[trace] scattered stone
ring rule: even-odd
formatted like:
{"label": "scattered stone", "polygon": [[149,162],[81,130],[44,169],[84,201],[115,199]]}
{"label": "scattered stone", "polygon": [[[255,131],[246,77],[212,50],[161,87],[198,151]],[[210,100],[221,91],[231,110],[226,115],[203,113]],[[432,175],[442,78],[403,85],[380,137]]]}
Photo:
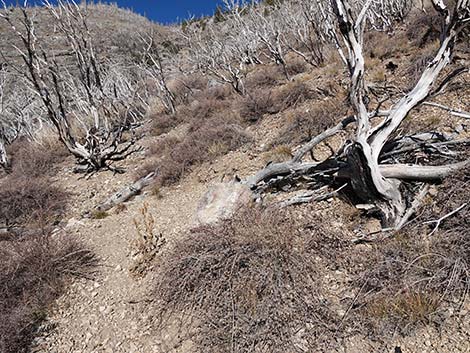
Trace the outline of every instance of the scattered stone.
{"label": "scattered stone", "polygon": [[197,214],[198,221],[202,224],[208,224],[215,223],[221,220],[229,218],[237,209],[237,208],[245,206],[253,202],[253,196],[249,187],[236,181],[228,183],[221,183],[214,186],[208,190],[201,200],[198,207]]}

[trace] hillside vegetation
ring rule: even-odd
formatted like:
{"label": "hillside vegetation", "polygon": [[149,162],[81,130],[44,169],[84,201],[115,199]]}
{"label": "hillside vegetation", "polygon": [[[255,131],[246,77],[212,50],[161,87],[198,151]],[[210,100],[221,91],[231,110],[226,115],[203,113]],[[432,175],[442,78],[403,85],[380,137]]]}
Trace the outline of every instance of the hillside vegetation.
{"label": "hillside vegetation", "polygon": [[0,10],[0,316],[0,352],[54,351],[113,352],[458,352],[467,350],[470,332],[468,293],[470,289],[470,148],[470,39],[470,4],[466,1],[315,1],[266,1],[256,4],[228,0],[212,17],[188,20],[178,25],[163,26],[115,5],[60,3],[34,7],[11,7]]}

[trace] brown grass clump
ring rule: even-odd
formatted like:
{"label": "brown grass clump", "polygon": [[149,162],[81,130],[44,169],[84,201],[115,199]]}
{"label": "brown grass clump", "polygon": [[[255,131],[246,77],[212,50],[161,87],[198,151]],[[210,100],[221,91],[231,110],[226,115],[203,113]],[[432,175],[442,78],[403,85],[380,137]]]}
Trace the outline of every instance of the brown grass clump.
{"label": "brown grass clump", "polygon": [[265,163],[273,162],[274,163],[278,163],[286,161],[292,159],[293,155],[292,149],[289,146],[285,145],[280,145],[275,147],[264,155],[263,159],[264,159]]}
{"label": "brown grass clump", "polygon": [[261,88],[249,93],[238,102],[238,108],[241,118],[249,123],[253,123],[259,120],[266,114],[275,114],[286,109],[293,107],[315,97],[314,92],[310,90],[308,86],[302,82],[290,82],[276,89],[265,89]]}
{"label": "brown grass clump", "polygon": [[297,145],[305,142],[324,131],[324,130],[337,124],[347,113],[348,107],[346,101],[339,93],[335,98],[331,98],[316,102],[307,108],[294,110],[288,117],[287,127],[281,132],[276,140],[276,144],[292,144]]}
{"label": "brown grass clump", "polygon": [[206,121],[201,125],[188,133],[188,135],[171,149],[168,153],[158,164],[157,168],[159,175],[157,179],[160,185],[168,185],[179,181],[194,166],[212,160],[238,148],[244,144],[249,142],[251,139],[240,126],[226,122],[221,118],[214,118]]}
{"label": "brown grass clump", "polygon": [[308,70],[308,66],[307,62],[303,59],[299,57],[295,56],[296,57],[291,58],[287,61],[286,68],[289,75],[290,76],[294,76],[298,74],[306,72]]}
{"label": "brown grass clump", "polygon": [[149,112],[147,117],[152,121],[151,134],[157,136],[168,132],[172,129],[183,123],[190,123],[194,125],[200,124],[204,121],[229,110],[230,104],[229,98],[232,94],[227,86],[214,86],[201,91],[194,93],[192,102],[177,107],[177,112],[172,115],[158,110],[154,112]]}
{"label": "brown grass clump", "polygon": [[97,262],[93,254],[68,236],[60,237],[40,236],[1,242],[0,251],[0,316],[0,352],[5,353],[18,353],[27,351],[41,323],[45,319],[47,310],[54,300],[62,293],[67,282],[73,277],[85,277],[90,275],[92,269]]}
{"label": "brown grass clump", "polygon": [[143,207],[140,210],[139,218],[134,218],[133,222],[136,230],[137,236],[133,243],[134,252],[133,257],[134,262],[130,269],[130,272],[137,276],[142,276],[148,271],[149,265],[166,242],[162,234],[155,229],[155,220],[148,208],[148,204],[144,203]]}
{"label": "brown grass clump", "polygon": [[248,92],[253,92],[260,88],[271,88],[276,86],[280,84],[285,78],[284,74],[280,66],[276,65],[263,65],[255,68],[248,76],[245,85]]}
{"label": "brown grass clump", "polygon": [[91,213],[91,218],[97,220],[101,220],[107,218],[109,215],[110,214],[105,211],[101,211],[97,210]]}
{"label": "brown grass clump", "polygon": [[409,40],[413,42],[414,45],[420,48],[424,47],[427,44],[438,39],[441,31],[441,24],[439,16],[431,16],[428,14],[422,12],[418,12],[418,13],[411,17],[409,25],[407,26],[407,30],[406,35]]}
{"label": "brown grass clump", "polygon": [[50,184],[49,180],[24,177],[18,177],[10,175],[0,181],[0,223],[4,222],[8,225],[31,225],[40,228],[42,228],[58,220],[65,210],[67,201],[67,194],[58,188]]}
{"label": "brown grass clump", "polygon": [[239,106],[238,111],[243,120],[249,123],[253,123],[259,120],[266,114],[275,114],[280,111],[275,104],[274,95],[272,90],[258,89],[250,93],[249,92],[246,96],[239,100]]}
{"label": "brown grass clump", "polygon": [[310,89],[304,82],[294,81],[287,84],[281,87],[276,91],[275,98],[275,104],[280,111],[293,107],[306,101],[317,97],[317,94]]}
{"label": "brown grass clump", "polygon": [[[336,315],[330,310],[328,301],[322,296],[318,262],[331,256],[320,241],[332,237],[316,227],[309,227],[309,223],[293,217],[285,211],[249,209],[218,225],[201,227],[193,230],[183,239],[159,262],[154,295],[158,298],[156,315],[161,319],[161,325],[170,324],[175,317],[181,318],[184,332],[195,343],[194,352],[295,352],[316,351],[320,340],[330,335],[337,319]],[[194,332],[187,331],[191,326]]]}
{"label": "brown grass clump", "polygon": [[158,136],[168,132],[177,126],[182,123],[182,118],[180,114],[171,115],[162,111],[152,112],[147,113],[147,117],[151,122],[150,133],[154,136]]}
{"label": "brown grass clump", "polygon": [[12,157],[12,173],[18,176],[22,175],[31,178],[46,176],[52,176],[56,169],[55,166],[64,161],[69,154],[63,145],[59,141],[53,140],[44,141],[43,144],[25,141],[21,139],[11,145],[8,152]]}
{"label": "brown grass clump", "polygon": [[376,58],[381,60],[385,60],[394,57],[400,57],[400,55],[409,51],[410,47],[408,38],[401,32],[397,31],[392,35],[388,33],[382,32],[371,31],[366,34],[364,42],[365,47],[364,50],[366,56],[370,58]]}
{"label": "brown grass clump", "polygon": [[207,118],[191,123],[185,137],[181,139],[170,137],[163,138],[150,148],[149,152],[149,156],[155,159],[147,163],[136,172],[136,176],[140,178],[146,176],[151,172],[155,171],[159,174],[157,178],[157,186],[170,185],[177,182],[197,165],[202,163],[211,161],[229,152],[237,149],[243,145],[251,141],[251,138],[240,125],[236,124],[238,117],[229,113],[218,115],[211,118]]}
{"label": "brown grass clump", "polygon": [[393,332],[397,330],[404,334],[417,327],[424,324],[442,325],[448,317],[457,312],[466,299],[470,286],[470,207],[465,208],[455,215],[442,223],[438,230],[432,233],[435,224],[423,224],[423,222],[437,219],[463,205],[469,199],[470,171],[464,171],[444,182],[437,197],[426,206],[416,226],[410,228],[390,239],[376,245],[374,253],[369,256],[372,262],[365,261],[365,256],[359,259],[363,267],[370,269],[360,273],[361,295],[351,316],[351,324],[361,331],[368,330],[374,335],[379,336]]}

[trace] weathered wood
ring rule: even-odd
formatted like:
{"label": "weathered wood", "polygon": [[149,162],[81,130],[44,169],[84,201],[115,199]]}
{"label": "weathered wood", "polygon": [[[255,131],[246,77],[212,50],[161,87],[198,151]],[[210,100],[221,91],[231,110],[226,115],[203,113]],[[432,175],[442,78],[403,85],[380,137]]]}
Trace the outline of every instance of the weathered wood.
{"label": "weathered wood", "polygon": [[445,178],[464,168],[470,167],[470,159],[465,161],[453,164],[438,166],[425,166],[406,164],[380,165],[380,170],[384,177],[404,180],[423,181],[433,181]]}
{"label": "weathered wood", "polygon": [[461,118],[470,119],[470,113],[458,109],[454,109],[444,105],[436,103],[430,102],[424,102],[423,105],[434,107],[447,111],[450,115],[455,116]]}
{"label": "weathered wood", "polygon": [[142,189],[151,184],[155,179],[157,174],[154,171],[143,178],[140,179],[131,185],[126,187],[113,195],[105,201],[96,207],[96,211],[107,211],[117,205],[127,201],[142,191]]}
{"label": "weathered wood", "polygon": [[350,124],[356,121],[355,117],[351,116],[345,118],[339,123],[335,126],[331,128],[326,130],[322,133],[316,136],[295,153],[294,157],[292,160],[292,162],[296,163],[301,161],[304,156],[316,146],[325,140],[335,135],[339,132],[343,130]]}

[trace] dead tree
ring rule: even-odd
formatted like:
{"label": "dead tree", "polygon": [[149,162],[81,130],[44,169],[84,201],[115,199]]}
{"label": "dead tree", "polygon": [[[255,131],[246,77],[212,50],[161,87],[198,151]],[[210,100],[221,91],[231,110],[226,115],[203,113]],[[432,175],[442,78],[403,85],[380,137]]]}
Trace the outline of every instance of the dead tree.
{"label": "dead tree", "polygon": [[259,49],[261,44],[258,37],[255,35],[254,31],[250,30],[249,18],[245,15],[250,11],[248,4],[244,2],[236,0],[223,0],[225,11],[222,15],[224,20],[223,26],[223,36],[230,40],[235,50],[234,51],[235,56],[233,59],[241,63],[245,63],[247,65],[255,65],[264,64],[260,57]]}
{"label": "dead tree", "polygon": [[[290,162],[270,165],[245,182],[254,190],[261,193],[273,187],[285,187],[306,179],[310,185],[319,187],[337,180],[346,181],[357,198],[370,209],[379,212],[385,228],[400,229],[411,215],[410,210],[416,207],[412,195],[404,186],[405,181],[425,184],[455,173],[458,169],[470,167],[470,159],[443,165],[421,165],[397,163],[389,155],[402,153],[407,150],[417,150],[424,145],[433,146],[438,150],[439,144],[450,143],[450,137],[437,134],[418,134],[413,137],[396,138],[396,132],[413,109],[420,107],[438,94],[443,94],[451,81],[469,69],[457,68],[448,73],[444,71],[450,63],[459,33],[470,24],[470,2],[466,0],[455,1],[453,5],[447,5],[441,0],[433,0],[433,7],[441,19],[442,29],[439,48],[415,85],[398,100],[391,103],[388,109],[382,109],[384,102],[379,102],[372,109],[365,79],[365,62],[363,52],[364,30],[373,28],[381,30],[394,24],[395,20],[405,16],[409,3],[404,0],[381,1],[369,0],[359,1],[345,0],[317,1],[316,10],[322,15],[325,34],[337,48],[347,65],[350,80],[349,91],[349,101],[354,114],[344,119],[335,126],[325,131],[300,148]],[[333,156],[321,162],[301,162],[315,146],[342,131],[354,123],[356,132]]]}
{"label": "dead tree", "polygon": [[316,67],[323,63],[325,59],[324,48],[326,40],[324,34],[321,29],[321,18],[313,1],[297,0],[299,1],[291,1],[280,3],[278,19],[282,22],[282,26],[285,30],[285,34],[281,38],[283,45],[302,59],[311,66]]}
{"label": "dead tree", "polygon": [[5,68],[0,70],[0,166],[8,171],[10,166],[10,159],[7,153],[7,147],[21,136],[29,140],[33,140],[35,133],[41,129],[43,122],[40,117],[41,113],[41,109],[36,99],[22,82],[20,77],[9,71]]}
{"label": "dead tree", "polygon": [[246,28],[253,36],[258,38],[263,53],[269,60],[282,67],[285,75],[288,80],[290,79],[287,68],[286,55],[286,48],[284,44],[285,29],[283,27],[285,21],[281,18],[283,14],[281,10],[281,5],[277,4],[270,8],[261,4],[256,6],[252,6],[247,12]]}
{"label": "dead tree", "polygon": [[182,34],[187,45],[189,57],[193,70],[213,76],[218,82],[229,84],[235,92],[241,95],[245,94],[244,80],[247,73],[247,66],[245,62],[239,60],[238,51],[238,47],[231,41],[224,37],[221,33],[217,33],[215,28],[210,24],[207,29],[200,25],[192,24],[185,29]]}
{"label": "dead tree", "polygon": [[73,54],[70,63],[59,62],[53,52],[43,47],[36,30],[32,10],[24,7],[19,8],[21,15],[18,19],[7,11],[0,14],[21,41],[22,47],[17,49],[25,65],[24,77],[41,102],[46,112],[47,121],[54,126],[62,143],[77,158],[79,166],[75,170],[79,172],[93,172],[104,168],[120,172],[110,164],[125,158],[136,151],[135,139],[122,143],[126,126],[116,119],[123,107],[118,105],[123,103],[118,95],[119,89],[113,84],[105,86],[108,67],[97,59],[84,13],[76,3],[59,1],[56,7],[46,1],[45,8],[55,23],[59,34],[64,36]]}
{"label": "dead tree", "polygon": [[9,123],[5,117],[6,103],[5,93],[6,79],[6,71],[2,68],[0,71],[0,167],[5,168],[9,168],[9,160],[6,149],[6,145],[9,139],[8,136],[9,134],[7,130],[8,128],[7,124]]}
{"label": "dead tree", "polygon": [[159,44],[155,42],[153,33],[142,38],[145,45],[143,69],[143,71],[148,73],[153,79],[157,86],[157,94],[164,107],[165,111],[170,114],[176,114],[176,98],[173,92],[169,89],[167,81],[168,81],[168,70],[165,64],[168,59],[164,54],[164,49]]}

